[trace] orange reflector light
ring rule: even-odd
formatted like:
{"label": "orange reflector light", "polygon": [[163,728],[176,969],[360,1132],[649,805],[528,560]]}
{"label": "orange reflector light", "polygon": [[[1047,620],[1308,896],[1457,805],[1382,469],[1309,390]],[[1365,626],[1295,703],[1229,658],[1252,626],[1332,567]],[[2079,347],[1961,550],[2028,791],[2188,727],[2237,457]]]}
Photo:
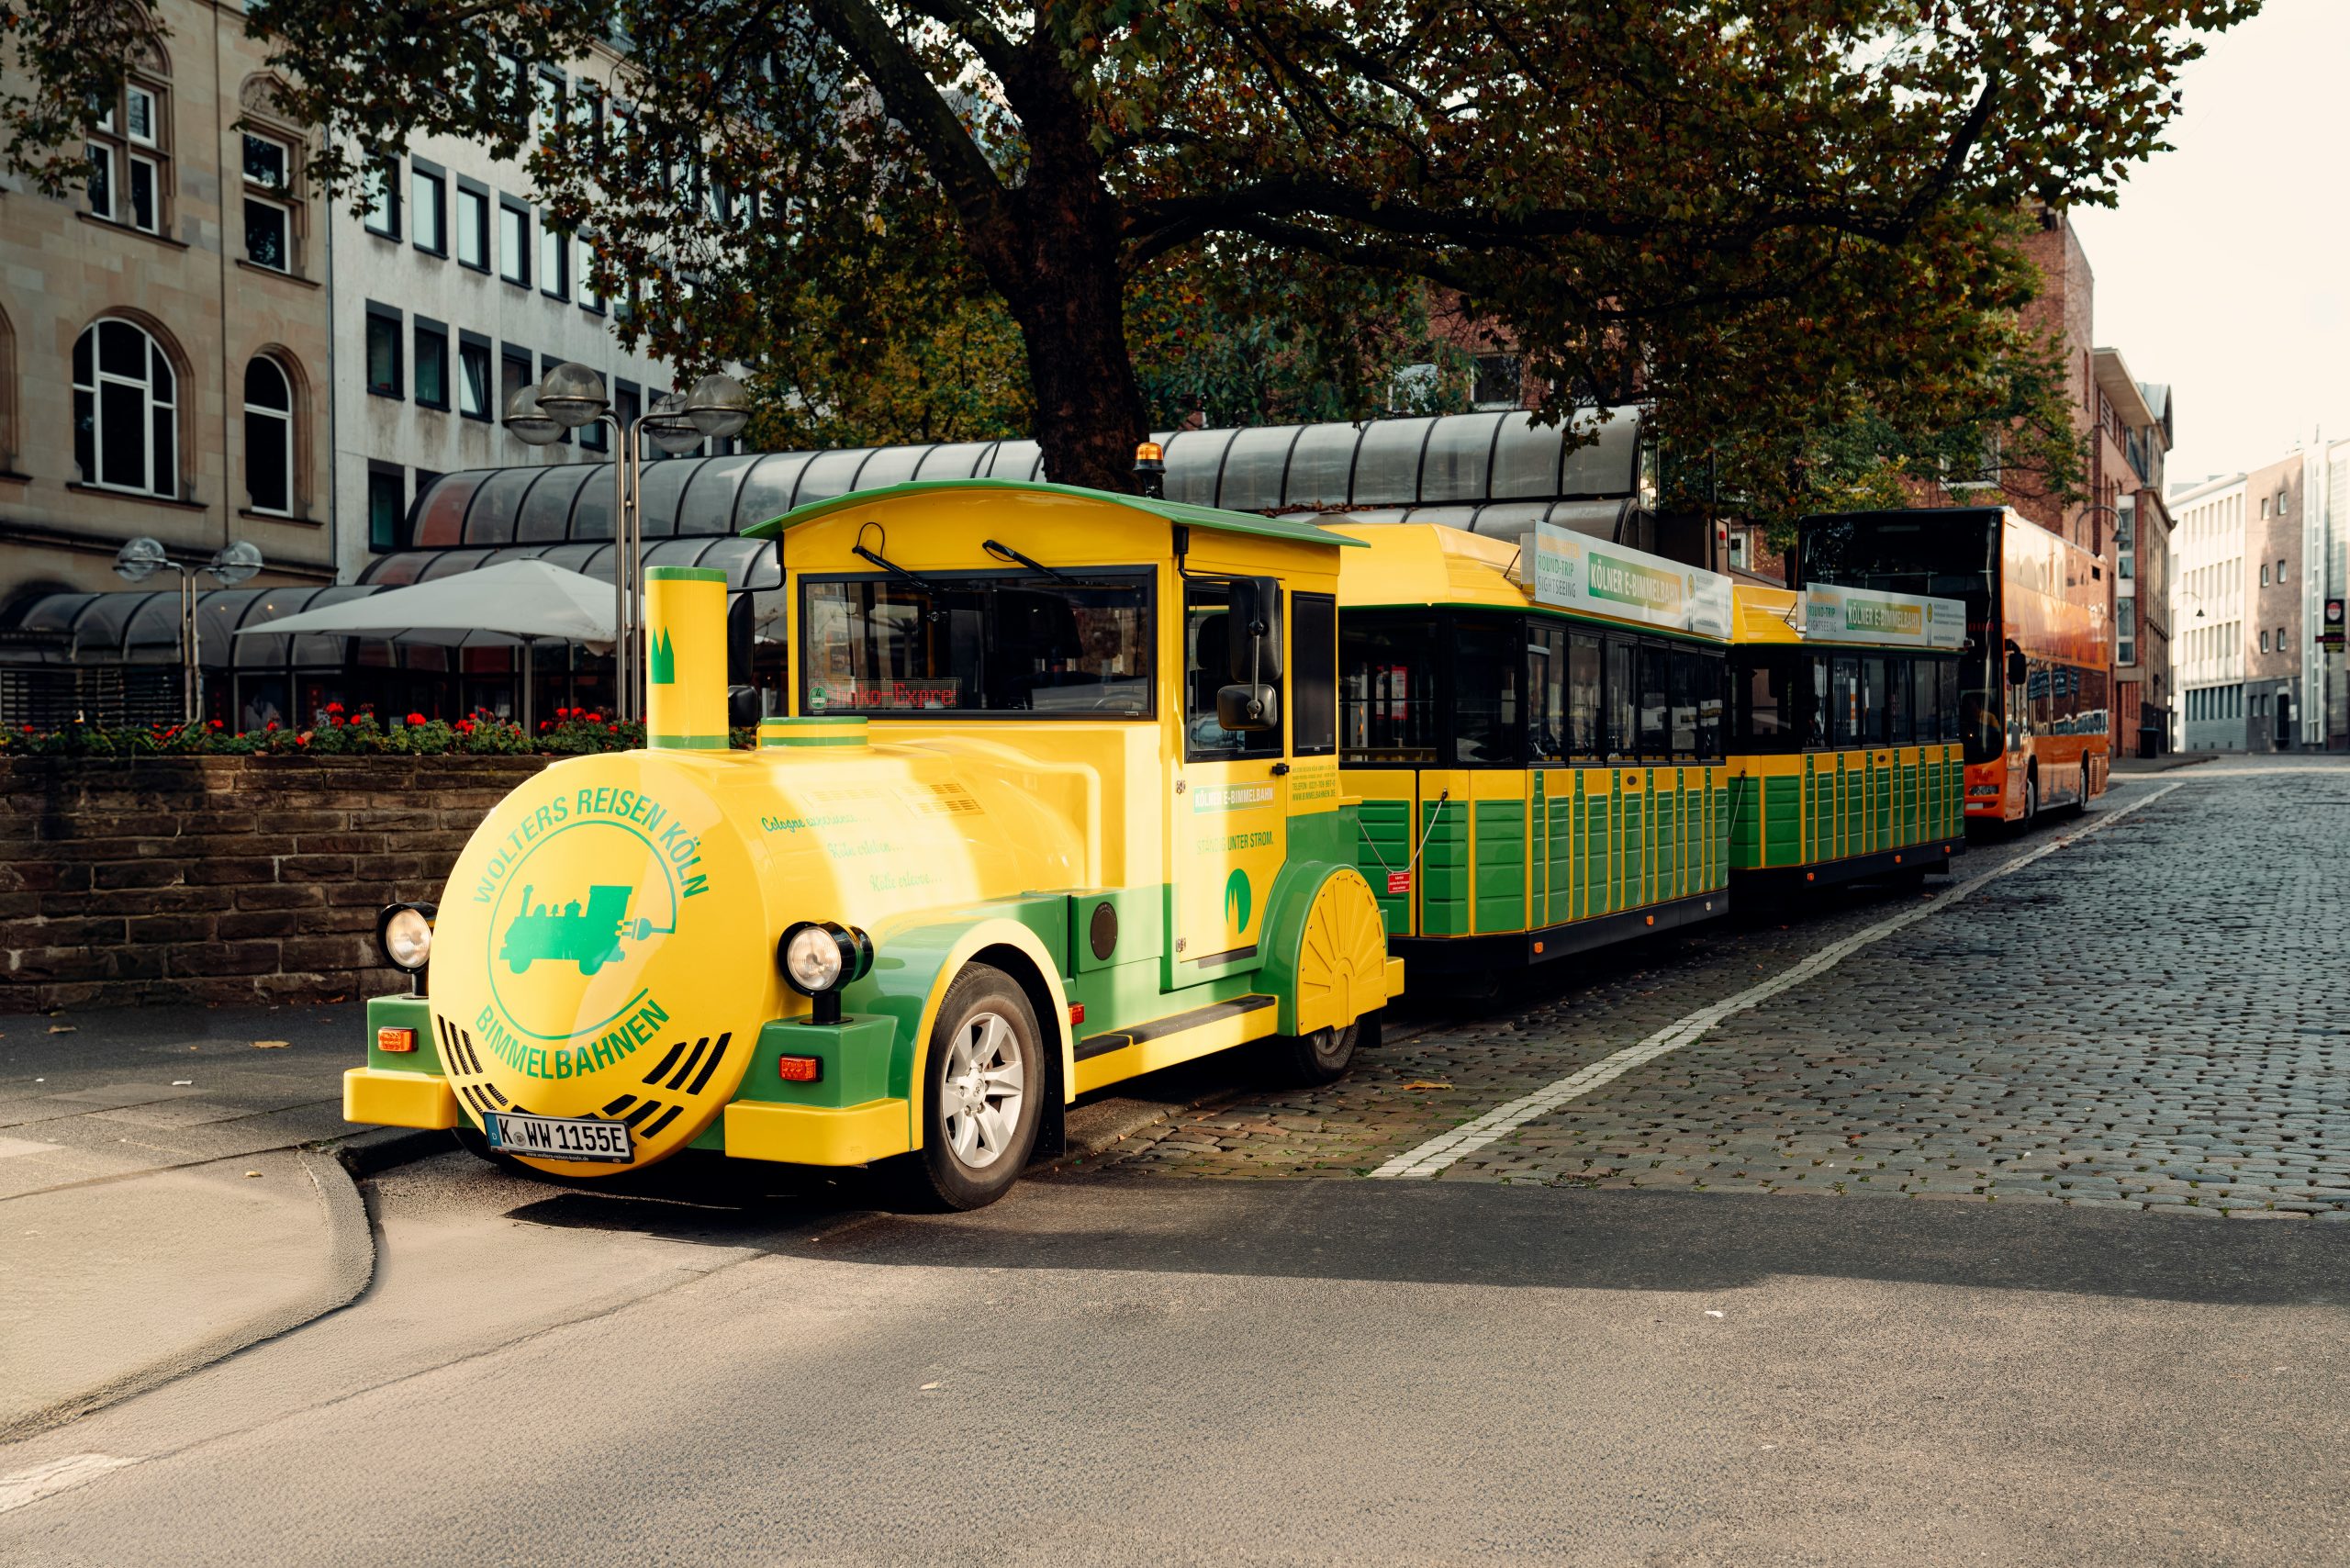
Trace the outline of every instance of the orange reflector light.
{"label": "orange reflector light", "polygon": [[1902,863],[1903,857],[1897,853],[1894,857],[1897,865]]}
{"label": "orange reflector light", "polygon": [[1533,943],[1533,950],[1536,955],[1541,955],[1545,950],[1543,942],[1539,940]]}
{"label": "orange reflector light", "polygon": [[778,1073],[782,1081],[796,1082],[814,1082],[820,1081],[822,1058],[810,1056],[783,1055],[778,1058]]}
{"label": "orange reflector light", "polygon": [[1653,926],[1654,923],[1654,918],[1652,914],[1646,917],[1645,924],[1649,926]]}
{"label": "orange reflector light", "polygon": [[412,1053],[417,1048],[414,1028],[402,1026],[380,1026],[376,1035],[376,1047],[379,1051],[391,1054]]}
{"label": "orange reflector light", "polygon": [[1085,1021],[1086,1014],[1085,1004],[1081,1002],[1072,1002],[1069,1007],[1069,1023],[1073,1025],[1081,1024]]}

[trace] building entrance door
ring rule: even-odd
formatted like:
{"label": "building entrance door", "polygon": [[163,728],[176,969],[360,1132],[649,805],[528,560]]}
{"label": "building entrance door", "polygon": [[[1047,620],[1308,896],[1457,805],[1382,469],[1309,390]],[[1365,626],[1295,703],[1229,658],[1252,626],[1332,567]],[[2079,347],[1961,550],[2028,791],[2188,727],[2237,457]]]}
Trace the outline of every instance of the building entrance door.
{"label": "building entrance door", "polygon": [[2292,699],[2290,693],[2279,690],[2274,701],[2275,716],[2274,746],[2278,751],[2292,749]]}

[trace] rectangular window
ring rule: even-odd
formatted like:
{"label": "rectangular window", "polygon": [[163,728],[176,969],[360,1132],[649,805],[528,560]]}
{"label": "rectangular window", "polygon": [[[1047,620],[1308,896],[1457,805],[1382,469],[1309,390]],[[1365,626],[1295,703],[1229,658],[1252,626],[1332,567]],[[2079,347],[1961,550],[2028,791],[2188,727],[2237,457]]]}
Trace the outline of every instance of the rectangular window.
{"label": "rectangular window", "polygon": [[1604,743],[1609,759],[1637,757],[1639,746],[1638,729],[1635,719],[1638,709],[1637,645],[1627,640],[1611,636],[1606,642],[1606,674],[1605,691],[1606,724]]}
{"label": "rectangular window", "polygon": [[596,280],[597,255],[592,241],[583,237],[577,240],[578,301],[582,308],[599,314],[605,309],[602,295],[598,291]]}
{"label": "rectangular window", "polygon": [[1883,745],[1888,736],[1890,720],[1887,662],[1882,657],[1868,657],[1862,661],[1862,689],[1860,698],[1860,719],[1859,742],[1864,745]]}
{"label": "rectangular window", "polygon": [[[1229,588],[1219,583],[1191,583],[1186,588],[1184,637],[1186,663],[1184,678],[1186,756],[1192,760],[1218,760],[1247,756],[1278,756],[1282,748],[1278,730],[1233,732],[1221,725],[1216,699],[1219,689],[1233,683]],[[1281,682],[1271,682],[1278,697],[1281,694]]]}
{"label": "rectangular window", "polygon": [[437,256],[447,254],[446,211],[446,185],[444,171],[420,159],[411,159],[409,192],[411,242],[420,250]]}
{"label": "rectangular window", "polygon": [[1438,761],[1438,710],[1434,663],[1427,654],[1434,642],[1429,618],[1416,614],[1348,613],[1341,622],[1339,662],[1341,754],[1346,761],[1376,764],[1430,765]]}
{"label": "rectangular window", "polygon": [[484,272],[489,271],[490,241],[487,196],[486,191],[459,178],[455,200],[456,231],[456,257],[462,265]]}
{"label": "rectangular window", "polygon": [[1830,744],[1837,748],[1850,748],[1859,744],[1862,728],[1862,678],[1859,659],[1841,656],[1830,661],[1829,715]]}
{"label": "rectangular window", "polygon": [[1656,644],[1642,644],[1638,648],[1639,672],[1637,722],[1637,752],[1642,760],[1669,760],[1672,747],[1672,702],[1671,650]]}
{"label": "rectangular window", "polygon": [[1566,727],[1569,756],[1583,761],[1604,756],[1607,749],[1604,720],[1602,639],[1595,633],[1570,631],[1567,641]]}
{"label": "rectangular window", "polygon": [[2116,607],[2116,663],[2124,666],[2135,665],[2136,602],[2134,596],[2117,597]]}
{"label": "rectangular window", "polygon": [[1918,739],[1911,661],[1900,658],[1886,660],[1886,738],[1892,745],[1904,746],[1915,744]]}
{"label": "rectangular window", "polygon": [[1334,596],[1299,593],[1291,595],[1291,711],[1292,754],[1297,756],[1327,756],[1337,750],[1337,601]]}
{"label": "rectangular window", "polygon": [[129,220],[138,229],[151,233],[159,231],[160,217],[160,170],[154,160],[133,153],[129,159]]}
{"label": "rectangular window", "polygon": [[85,145],[93,165],[87,187],[87,196],[90,211],[96,216],[110,219],[116,219],[116,152],[109,144],[92,142]]}
{"label": "rectangular window", "polygon": [[1567,680],[1567,630],[1558,622],[1538,618],[1526,622],[1528,716],[1527,745],[1529,761],[1539,763],[1560,761],[1567,756],[1566,684]]}
{"label": "rectangular window", "polygon": [[913,717],[934,711],[1104,720],[1147,718],[1152,704],[1150,586],[1147,576],[1121,572],[1072,581],[958,573],[928,578],[924,588],[895,577],[804,581],[800,666],[803,712]]}
{"label": "rectangular window", "polygon": [[448,407],[449,343],[446,326],[421,317],[415,319],[414,400],[421,407],[445,410]]}
{"label": "rectangular window", "polygon": [[571,239],[551,226],[542,213],[539,233],[539,274],[542,291],[554,299],[568,298],[568,281]]}
{"label": "rectangular window", "polygon": [[617,380],[614,386],[614,411],[623,426],[632,431],[642,412],[643,403],[641,389],[634,383],[624,380]]}
{"label": "rectangular window", "polygon": [[2276,564],[2275,579],[2277,584],[2282,585],[2287,581],[2287,560],[2279,559]]}
{"label": "rectangular window", "polygon": [[500,375],[497,408],[501,412],[519,390],[533,383],[532,361],[529,351],[509,344],[504,346],[500,361]]}
{"label": "rectangular window", "polygon": [[282,204],[248,195],[242,200],[245,259],[257,265],[282,272],[291,272],[291,220],[289,209]]}
{"label": "rectangular window", "polygon": [[366,304],[365,331],[367,387],[370,394],[397,398],[404,395],[401,358],[401,312],[372,302]]}
{"label": "rectangular window", "polygon": [[580,445],[584,450],[604,454],[610,447],[610,429],[600,419],[576,428],[576,432]]}
{"label": "rectangular window", "polygon": [[380,553],[395,551],[402,547],[406,508],[406,485],[404,470],[397,466],[370,462],[367,478],[369,543],[371,551]]}
{"label": "rectangular window", "polygon": [[458,411],[465,418],[486,420],[491,419],[491,345],[488,340],[468,332],[461,332],[458,354]]}
{"label": "rectangular window", "polygon": [[498,214],[499,227],[499,272],[506,281],[525,287],[529,286],[531,279],[531,217],[528,208],[501,198]]}
{"label": "rectangular window", "polygon": [[365,229],[378,236],[397,240],[400,233],[400,161],[395,156],[386,156],[373,163],[368,171],[366,189],[369,204],[364,220]]}
{"label": "rectangular window", "polygon": [[1523,767],[1526,762],[1522,692],[1527,668],[1522,620],[1463,615],[1457,620],[1452,637],[1454,765],[1461,767]]}
{"label": "rectangular window", "polygon": [[1803,662],[1789,650],[1755,647],[1740,650],[1736,680],[1737,702],[1735,732],[1743,746],[1759,753],[1772,754],[1794,749],[1799,711],[1798,684]]}

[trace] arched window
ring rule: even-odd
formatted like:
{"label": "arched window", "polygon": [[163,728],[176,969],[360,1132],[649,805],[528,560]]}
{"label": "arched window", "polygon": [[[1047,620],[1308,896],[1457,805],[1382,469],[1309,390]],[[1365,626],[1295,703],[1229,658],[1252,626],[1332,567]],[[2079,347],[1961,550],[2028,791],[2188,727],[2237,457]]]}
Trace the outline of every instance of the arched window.
{"label": "arched window", "polygon": [[252,511],[291,515],[294,498],[294,405],[290,377],[279,363],[264,353],[249,361],[244,378],[244,412],[246,485]]}
{"label": "arched window", "polygon": [[178,484],[175,375],[162,349],[145,330],[129,321],[109,319],[95,322],[77,338],[73,361],[76,460],[85,484],[175,498]]}

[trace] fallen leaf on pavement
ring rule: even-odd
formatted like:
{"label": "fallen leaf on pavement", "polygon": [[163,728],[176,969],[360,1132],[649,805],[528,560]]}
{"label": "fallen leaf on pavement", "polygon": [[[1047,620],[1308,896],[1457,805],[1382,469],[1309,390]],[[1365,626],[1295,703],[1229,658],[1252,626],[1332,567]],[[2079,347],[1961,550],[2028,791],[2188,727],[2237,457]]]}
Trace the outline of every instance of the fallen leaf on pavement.
{"label": "fallen leaf on pavement", "polygon": [[1449,1082],[1431,1081],[1413,1081],[1401,1085],[1402,1089],[1407,1091],[1450,1091],[1455,1087]]}
{"label": "fallen leaf on pavement", "polygon": [[290,1042],[284,1040],[257,1040],[252,1042],[253,1048],[263,1049],[285,1048],[289,1047]]}
{"label": "fallen leaf on pavement", "polygon": [[263,1172],[257,1170],[250,1170],[244,1172],[245,1178],[258,1178],[262,1176]]}
{"label": "fallen leaf on pavement", "polygon": [[934,1382],[921,1385],[920,1391],[934,1391],[942,1388],[941,1383]]}
{"label": "fallen leaf on pavement", "polygon": [[193,1086],[193,1081],[187,1080],[181,1080],[177,1081],[172,1081],[171,1086]]}
{"label": "fallen leaf on pavement", "polygon": [[53,1035],[76,1032],[78,1026],[70,1025],[51,1025],[49,1029],[49,1033]]}

